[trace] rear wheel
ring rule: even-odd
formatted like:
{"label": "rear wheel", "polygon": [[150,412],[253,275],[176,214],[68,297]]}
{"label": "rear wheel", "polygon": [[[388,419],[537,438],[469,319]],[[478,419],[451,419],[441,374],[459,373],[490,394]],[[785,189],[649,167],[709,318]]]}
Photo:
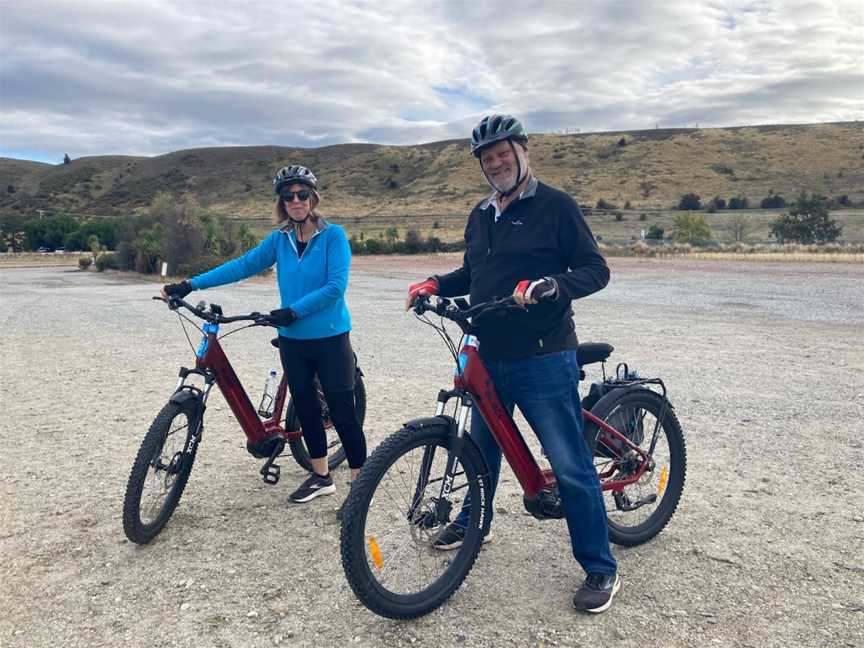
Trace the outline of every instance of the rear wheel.
{"label": "rear wheel", "polygon": [[154,420],[142,443],[132,467],[125,494],[123,510],[123,521],[124,531],[128,539],[139,544],[145,544],[154,538],[166,524],[177,505],[185,487],[195,459],[200,435],[193,437],[196,402],[191,400],[181,404],[168,402]]}
{"label": "rear wheel", "polygon": [[[481,545],[481,530],[486,522],[489,490],[485,462],[470,437],[465,436],[454,456],[450,448],[455,441],[446,425],[426,425],[421,427],[406,427],[383,442],[368,459],[353,485],[345,505],[341,535],[341,557],[348,582],[360,601],[373,612],[394,619],[416,618],[436,609],[456,591],[472,568]],[[433,546],[447,526],[456,523],[464,534],[462,545],[452,551],[441,551]],[[452,480],[448,478],[446,468],[451,455],[458,461]],[[459,516],[467,499],[465,515]]]}
{"label": "rear wheel", "polygon": [[[329,414],[329,409],[322,389],[316,378],[315,384],[319,400],[327,443],[328,468],[332,470],[344,462],[346,455]],[[305,470],[312,472],[312,466],[309,453],[303,437],[299,437],[288,442],[295,460]],[[362,429],[364,423],[366,408],[366,392],[362,377],[358,374],[355,384],[354,395],[355,413]],[[286,410],[285,430],[301,430],[293,400],[289,400]]]}
{"label": "rear wheel", "polygon": [[[655,536],[663,529],[674,514],[682,493],[686,476],[686,449],[681,426],[670,403],[657,393],[643,388],[614,391],[601,399],[590,412],[625,436],[634,444],[647,453],[656,434],[656,440],[645,470],[637,481],[618,489],[604,490],[604,497],[607,511],[610,540],[618,545],[631,546],[642,544]],[[603,485],[607,487],[637,474],[644,461],[637,452],[609,433],[600,429],[597,439],[594,461]]]}

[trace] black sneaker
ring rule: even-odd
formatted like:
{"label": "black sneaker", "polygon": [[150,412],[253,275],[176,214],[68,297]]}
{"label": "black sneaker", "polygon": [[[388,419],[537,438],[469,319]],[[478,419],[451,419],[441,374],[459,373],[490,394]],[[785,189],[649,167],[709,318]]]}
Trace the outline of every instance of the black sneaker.
{"label": "black sneaker", "polygon": [[324,476],[319,475],[313,472],[301,485],[298,489],[291,494],[289,498],[292,502],[299,503],[305,503],[321,495],[331,495],[336,492],[336,488],[330,475]]}
{"label": "black sneaker", "polygon": [[621,580],[617,573],[612,575],[596,574],[588,574],[587,578],[574,595],[573,600],[574,605],[577,610],[593,613],[602,613],[610,607],[613,598],[620,588]]}
{"label": "black sneaker", "polygon": [[[432,545],[436,549],[446,551],[457,549],[463,544],[465,533],[465,526],[456,522],[450,523]],[[481,544],[491,541],[492,537],[491,531],[486,533],[483,538]]]}

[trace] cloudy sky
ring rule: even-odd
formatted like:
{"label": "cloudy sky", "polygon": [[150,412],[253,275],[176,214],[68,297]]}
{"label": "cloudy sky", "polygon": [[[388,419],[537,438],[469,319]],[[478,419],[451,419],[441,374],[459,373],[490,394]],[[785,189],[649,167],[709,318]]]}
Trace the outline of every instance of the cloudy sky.
{"label": "cloudy sky", "polygon": [[273,144],[312,147],[349,142],[407,144],[465,137],[478,119],[489,112],[510,112],[522,118],[529,132],[626,130],[649,128],[864,120],[864,0],[644,0],[460,2],[350,2],[334,0],[279,1],[0,0],[0,156],[58,162],[66,151],[73,157],[104,154],[154,155],[194,147]]}

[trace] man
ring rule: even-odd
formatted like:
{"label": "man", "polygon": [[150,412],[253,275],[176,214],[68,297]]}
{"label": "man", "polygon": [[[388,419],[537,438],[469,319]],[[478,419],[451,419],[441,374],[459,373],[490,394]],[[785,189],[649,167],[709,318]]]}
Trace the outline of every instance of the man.
{"label": "man", "polygon": [[[514,300],[525,307],[480,323],[479,350],[502,402],[512,412],[516,404],[540,440],[556,476],[570,534],[573,555],[588,575],[573,597],[575,608],[595,614],[607,610],[620,586],[616,562],[610,551],[605,507],[591,453],[583,437],[581,408],[578,391],[577,341],[570,302],[600,290],[608,283],[609,270],[577,205],[569,195],[537,181],[530,168],[526,134],[521,123],[510,115],[489,115],[472,132],[471,148],[493,193],[472,210],[465,231],[466,248],[462,267],[448,274],[433,277],[409,287],[408,306],[422,293],[453,297],[468,293],[473,304],[513,294]],[[487,461],[494,495],[500,470],[501,451],[479,413],[475,409],[470,432]],[[457,518],[435,544],[441,550],[456,549],[463,541],[462,525]]]}

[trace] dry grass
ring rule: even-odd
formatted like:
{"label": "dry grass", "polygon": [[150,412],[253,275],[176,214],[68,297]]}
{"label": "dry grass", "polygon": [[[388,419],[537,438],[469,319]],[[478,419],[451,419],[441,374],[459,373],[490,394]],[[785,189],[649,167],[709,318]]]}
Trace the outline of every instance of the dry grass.
{"label": "dry grass", "polygon": [[[51,166],[0,160],[0,179],[17,187],[14,193],[0,193],[0,216],[16,212],[30,215],[35,207],[89,214],[124,216],[147,205],[157,190],[194,194],[205,207],[231,217],[257,220],[270,213],[272,172],[290,160],[310,165],[322,179],[323,211],[369,232],[393,226],[426,232],[436,220],[448,239],[461,234],[466,214],[487,191],[475,159],[469,155],[465,139],[414,146],[341,145],[314,149],[275,147],[238,147],[186,150],[152,158],[112,157],[81,158],[68,165]],[[711,129],[677,129],[574,135],[531,135],[531,162],[541,180],[570,192],[581,204],[594,205],[601,198],[623,207],[628,200],[636,213],[623,224],[610,225],[609,236],[628,238],[642,226],[633,220],[644,210],[669,210],[685,193],[696,192],[706,201],[715,196],[747,196],[754,205],[770,193],[778,193],[791,200],[802,188],[832,196],[846,194],[856,202],[864,201],[864,137],[861,122],[833,124]],[[668,212],[659,212],[656,223],[662,226],[669,219]],[[607,224],[597,222],[596,228],[601,235]]]}

